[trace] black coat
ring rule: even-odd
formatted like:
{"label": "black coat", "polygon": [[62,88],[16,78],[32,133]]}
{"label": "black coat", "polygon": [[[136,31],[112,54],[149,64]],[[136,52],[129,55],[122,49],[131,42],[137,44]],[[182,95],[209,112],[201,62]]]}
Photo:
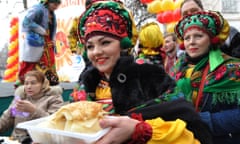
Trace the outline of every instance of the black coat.
{"label": "black coat", "polygon": [[[187,124],[187,128],[193,132],[195,137],[199,139],[202,144],[211,144],[211,135],[209,131],[207,126],[201,121],[200,117],[193,107],[192,103],[188,102],[184,99],[180,99],[167,102],[157,103],[151,102],[155,98],[162,99],[162,94],[167,91],[173,91],[176,85],[174,80],[167,74],[161,66],[154,65],[150,64],[142,64],[140,65],[135,63],[133,57],[121,57],[114,68],[109,80],[114,108],[116,113],[123,115],[141,114],[144,119],[152,119],[157,117],[161,117],[165,120],[175,120],[178,118],[184,120]],[[96,68],[90,66],[81,74],[80,79],[80,83],[85,85],[85,89],[87,93],[94,94],[97,86],[100,81],[102,76]],[[133,108],[142,104],[145,104],[148,103],[146,107],[129,112],[129,109]]]}
{"label": "black coat", "polygon": [[[165,92],[174,88],[175,86],[175,81],[165,72],[163,68],[155,65],[147,64],[135,64],[133,57],[121,57],[114,68],[110,78],[109,82],[111,89],[113,104],[115,108],[115,112],[119,114],[125,114],[128,110],[132,108],[140,105],[147,101],[160,96]],[[85,71],[81,75],[81,81],[85,86],[87,93],[94,93],[99,82],[102,77],[96,68],[92,67]]]}
{"label": "black coat", "polygon": [[230,30],[229,35],[224,44],[222,45],[221,50],[225,53],[231,56],[235,57],[240,58],[240,32],[234,27],[230,26]]}

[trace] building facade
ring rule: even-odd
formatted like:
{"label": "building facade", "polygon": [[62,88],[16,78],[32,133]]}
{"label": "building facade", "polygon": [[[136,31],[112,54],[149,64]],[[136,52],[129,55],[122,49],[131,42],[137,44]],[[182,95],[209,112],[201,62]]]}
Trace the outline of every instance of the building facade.
{"label": "building facade", "polygon": [[238,0],[202,0],[204,7],[204,9],[209,10],[213,10],[221,12],[223,14],[224,18],[226,18],[230,24],[232,26],[236,28],[240,31],[240,1]]}

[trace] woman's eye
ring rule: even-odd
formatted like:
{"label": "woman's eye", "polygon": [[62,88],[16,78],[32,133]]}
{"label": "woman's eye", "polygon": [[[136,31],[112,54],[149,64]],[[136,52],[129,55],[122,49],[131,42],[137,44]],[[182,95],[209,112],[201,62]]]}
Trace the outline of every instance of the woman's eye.
{"label": "woman's eye", "polygon": [[196,35],[195,37],[200,38],[203,36],[199,34],[200,35]]}
{"label": "woman's eye", "polygon": [[188,36],[184,37],[184,40],[189,40],[190,38],[191,37]]}
{"label": "woman's eye", "polygon": [[93,47],[93,45],[87,45],[86,48],[88,49],[92,49]]}
{"label": "woman's eye", "polygon": [[109,41],[104,41],[103,40],[102,45],[107,45],[112,42]]}

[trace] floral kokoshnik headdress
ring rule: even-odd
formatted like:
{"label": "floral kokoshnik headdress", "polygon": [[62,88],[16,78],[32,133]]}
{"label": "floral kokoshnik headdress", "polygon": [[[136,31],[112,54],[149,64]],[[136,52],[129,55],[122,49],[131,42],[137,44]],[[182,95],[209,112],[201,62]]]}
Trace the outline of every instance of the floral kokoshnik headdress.
{"label": "floral kokoshnik headdress", "polygon": [[82,44],[86,44],[85,43],[91,36],[100,34],[109,35],[116,38],[120,40],[121,48],[125,49],[133,47],[133,46],[136,42],[137,36],[136,27],[133,19],[129,11],[124,7],[122,3],[114,1],[96,1],[89,5],[86,10],[80,17],[80,19],[78,27],[78,35]]}

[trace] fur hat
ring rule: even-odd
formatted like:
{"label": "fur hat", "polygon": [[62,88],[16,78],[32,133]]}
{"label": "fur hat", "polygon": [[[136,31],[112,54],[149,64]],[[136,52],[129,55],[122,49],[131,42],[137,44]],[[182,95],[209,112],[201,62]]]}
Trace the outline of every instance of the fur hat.
{"label": "fur hat", "polygon": [[89,4],[86,10],[80,17],[80,19],[78,27],[78,33],[80,40],[83,44],[91,37],[95,35],[108,35],[115,38],[120,40],[121,48],[125,49],[130,48],[131,48],[135,45],[137,38],[137,32],[135,23],[131,14],[128,10],[128,9],[123,6],[123,4],[117,1],[110,0],[108,1],[98,0],[91,3]]}

